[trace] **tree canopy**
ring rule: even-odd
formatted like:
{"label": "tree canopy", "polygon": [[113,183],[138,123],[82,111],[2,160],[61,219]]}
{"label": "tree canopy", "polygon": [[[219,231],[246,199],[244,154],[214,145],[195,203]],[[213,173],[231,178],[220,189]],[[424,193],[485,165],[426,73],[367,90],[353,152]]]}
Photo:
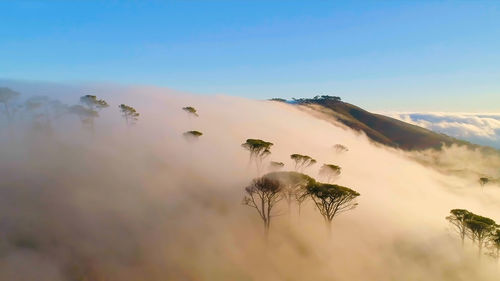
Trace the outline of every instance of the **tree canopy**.
{"label": "tree canopy", "polygon": [[85,95],[81,97],[80,98],[80,102],[85,105],[90,109],[96,109],[98,110],[109,107],[108,103],[104,100],[103,99],[99,99],[94,95]]}
{"label": "tree canopy", "polygon": [[295,170],[303,172],[301,171],[303,171],[307,168],[315,164],[317,161],[311,157],[307,155],[296,154],[292,154],[291,156],[290,154],[290,158],[295,161]]}
{"label": "tree canopy", "polygon": [[341,173],[341,167],[333,164],[325,164],[320,168],[319,173],[319,175],[324,178],[326,179],[327,183],[330,183],[334,178],[338,177]]}
{"label": "tree canopy", "polygon": [[188,107],[183,107],[182,109],[187,112],[191,115],[196,116],[194,117],[199,117],[199,116],[196,109],[195,108],[191,106],[186,106]]}
{"label": "tree canopy", "polygon": [[312,199],[321,215],[322,215],[330,230],[329,226],[335,216],[341,213],[354,209],[358,204],[355,199],[361,194],[347,187],[333,184],[318,183],[307,186],[307,192]]}
{"label": "tree canopy", "polygon": [[137,121],[140,114],[136,111],[136,109],[130,106],[124,104],[120,104],[119,107],[120,111],[122,112],[122,116],[125,118],[127,125],[132,124],[133,124]]}

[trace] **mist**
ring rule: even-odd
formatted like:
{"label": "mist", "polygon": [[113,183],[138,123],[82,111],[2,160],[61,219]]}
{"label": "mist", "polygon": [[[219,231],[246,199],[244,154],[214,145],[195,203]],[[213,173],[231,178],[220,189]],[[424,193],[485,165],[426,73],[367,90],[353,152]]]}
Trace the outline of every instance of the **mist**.
{"label": "mist", "polygon": [[[476,248],[469,242],[464,249],[445,219],[451,209],[463,208],[500,221],[500,188],[495,181],[481,190],[474,175],[498,171],[490,160],[465,149],[461,158],[447,150],[436,152],[451,165],[460,165],[469,159],[475,159],[460,168],[474,173],[448,173],[425,161],[416,161],[416,155],[374,144],[363,135],[335,124],[335,120],[322,120],[292,105],[277,102],[252,100],[228,96],[202,96],[149,86],[73,85],[67,94],[62,93],[68,86],[44,84],[42,92],[32,85],[24,87],[19,83],[12,88],[22,93],[15,103],[20,104],[31,97],[46,96],[48,100],[61,100],[61,104],[52,102],[45,113],[28,112],[19,106],[13,119],[0,121],[0,276],[1,280],[253,280],[498,280],[498,262],[486,256],[478,259]],[[294,170],[289,154],[298,153],[313,156],[319,163],[305,170],[306,174],[318,179],[318,169],[324,163],[340,165],[343,173],[335,182],[359,191],[358,207],[334,219],[331,237],[327,234],[323,220],[310,201],[304,204],[300,217],[295,206],[291,212],[274,218],[269,238],[264,238],[262,223],[252,209],[242,205],[243,190],[258,173],[241,144],[248,138],[257,138],[272,142],[271,154],[264,162],[279,161],[285,163],[284,170]],[[79,96],[92,94],[106,100],[110,107],[100,110],[91,130],[74,114],[57,114],[56,106],[77,104]],[[136,124],[127,126],[118,109],[121,103],[132,106],[140,113]],[[201,131],[203,135],[188,142],[182,133],[192,130]],[[186,106],[195,106],[200,117],[192,117],[181,109]],[[350,151],[339,154],[332,148],[336,144],[345,145]]]}

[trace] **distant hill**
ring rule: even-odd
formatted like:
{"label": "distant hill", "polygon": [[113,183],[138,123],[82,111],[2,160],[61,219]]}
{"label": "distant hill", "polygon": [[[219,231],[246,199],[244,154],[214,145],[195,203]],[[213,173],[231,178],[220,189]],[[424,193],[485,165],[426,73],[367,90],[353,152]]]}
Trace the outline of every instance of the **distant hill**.
{"label": "distant hill", "polygon": [[[342,101],[339,97],[329,96],[318,96],[311,99],[296,99],[286,102],[311,108],[321,114],[336,118],[340,122],[346,126],[358,131],[364,132],[369,138],[378,143],[407,150],[421,150],[431,148],[439,149],[443,144],[448,145],[455,144],[466,145],[472,147],[480,147],[477,145],[442,134],[383,115],[371,113],[359,107]],[[285,102],[281,99],[272,99],[276,101]]]}

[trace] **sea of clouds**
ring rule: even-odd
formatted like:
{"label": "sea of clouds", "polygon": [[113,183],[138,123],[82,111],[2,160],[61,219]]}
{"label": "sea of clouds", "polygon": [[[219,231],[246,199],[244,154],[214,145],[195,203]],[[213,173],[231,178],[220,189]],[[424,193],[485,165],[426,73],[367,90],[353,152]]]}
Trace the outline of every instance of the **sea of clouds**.
{"label": "sea of clouds", "polygon": [[469,141],[476,144],[492,146],[496,148],[500,148],[500,113],[391,113],[386,115],[390,116],[408,123],[429,129],[433,131],[446,134],[450,136]]}

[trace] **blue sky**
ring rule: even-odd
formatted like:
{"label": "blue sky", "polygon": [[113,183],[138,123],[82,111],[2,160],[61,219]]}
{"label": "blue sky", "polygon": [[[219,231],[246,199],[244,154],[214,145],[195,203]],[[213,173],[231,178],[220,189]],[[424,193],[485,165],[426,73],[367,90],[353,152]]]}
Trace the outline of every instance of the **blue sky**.
{"label": "blue sky", "polygon": [[500,112],[500,1],[353,1],[206,1],[0,1],[0,78],[60,82],[114,82],[126,84],[150,84],[199,93],[236,95],[255,98],[314,96],[319,93],[340,95],[346,101],[374,110]]}

